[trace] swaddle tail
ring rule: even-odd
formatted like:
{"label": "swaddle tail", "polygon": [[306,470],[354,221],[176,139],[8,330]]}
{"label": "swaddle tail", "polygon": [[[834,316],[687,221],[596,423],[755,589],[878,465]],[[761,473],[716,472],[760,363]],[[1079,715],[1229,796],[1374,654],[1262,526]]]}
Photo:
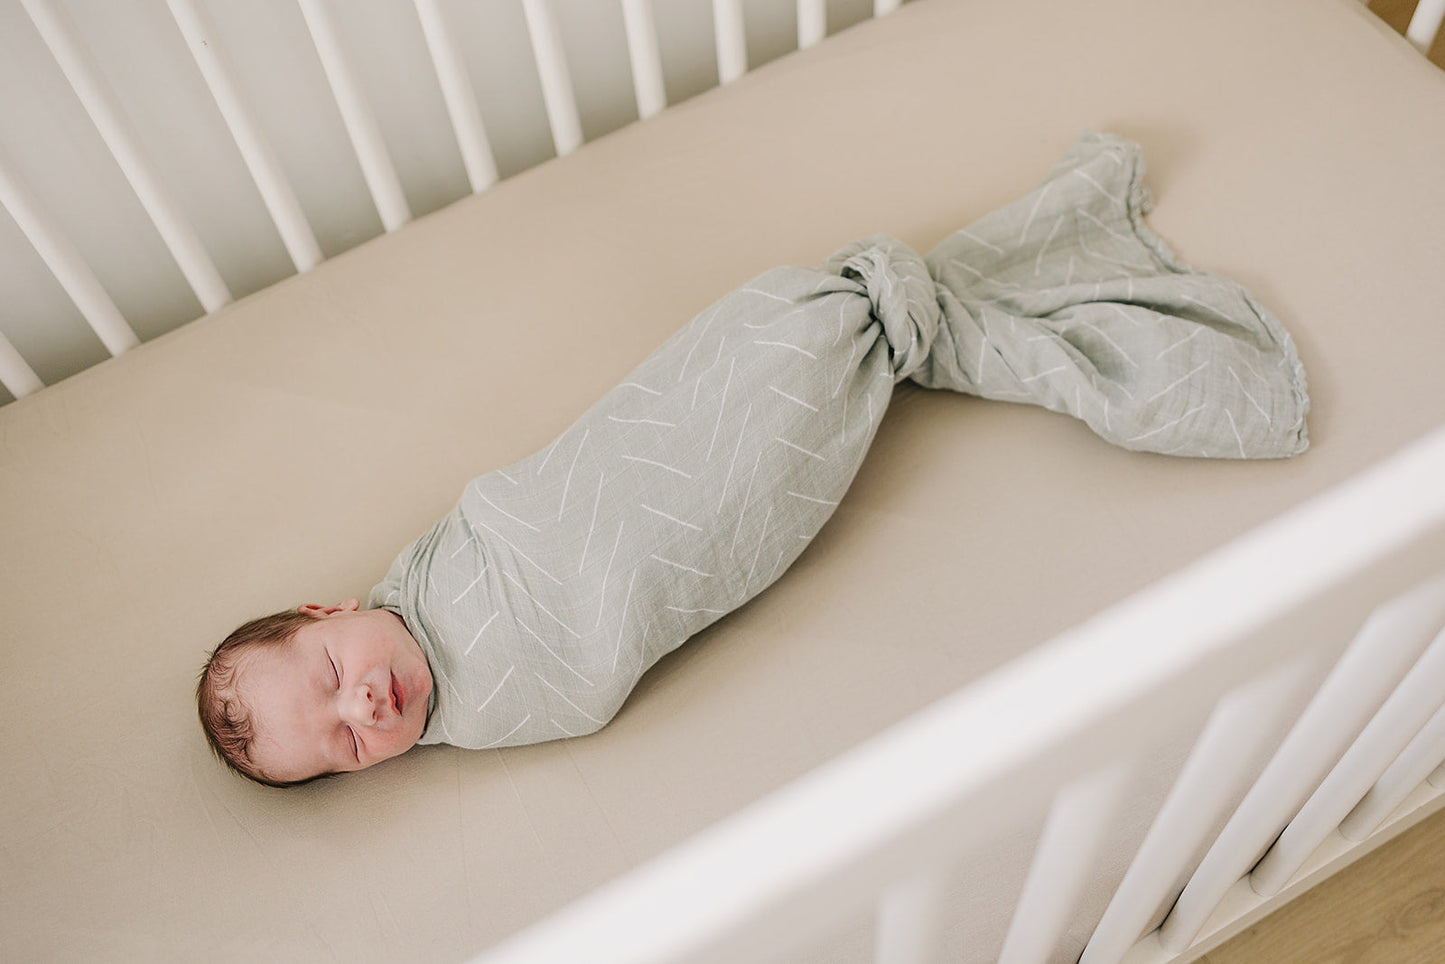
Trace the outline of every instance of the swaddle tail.
{"label": "swaddle tail", "polygon": [[1124,448],[1182,455],[1234,458],[1270,458],[1294,455],[1306,448],[1307,381],[1291,340],[1284,327],[1233,281],[1185,266],[1142,221],[1153,202],[1143,183],[1144,162],[1140,146],[1118,137],[1085,132],[1037,190],[946,238],[925,258],[936,280],[945,323],[926,364],[911,376],[921,385],[977,394],[992,399],[1029,402],[1083,419],[1098,435]]}

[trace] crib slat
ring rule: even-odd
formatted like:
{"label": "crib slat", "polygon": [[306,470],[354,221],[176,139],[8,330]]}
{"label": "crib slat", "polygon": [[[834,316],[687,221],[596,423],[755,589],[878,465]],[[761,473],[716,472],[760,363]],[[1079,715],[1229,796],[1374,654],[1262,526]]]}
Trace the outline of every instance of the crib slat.
{"label": "crib slat", "polygon": [[1441,632],[1334,768],[1286,828],[1249,877],[1252,888],[1263,897],[1273,896],[1282,888],[1316,848],[1331,834],[1440,706],[1439,694],[1445,687],[1445,631]]}
{"label": "crib slat", "polygon": [[799,49],[805,49],[822,40],[826,34],[826,7],[825,0],[797,0],[798,43]]}
{"label": "crib slat", "polygon": [[[113,357],[139,344],[139,340],[80,253],[40,209],[33,196],[12,173],[5,159],[0,156],[0,200]],[[32,391],[41,386],[31,370],[13,367],[14,361],[20,359],[16,353],[10,367],[19,384]],[[13,394],[20,396],[7,377],[6,384]]]}
{"label": "crib slat", "polygon": [[1130,770],[1129,762],[1121,761],[1079,779],[1063,788],[1054,801],[999,958],[999,964],[1028,964],[1045,961],[1061,935],[1106,835]]}
{"label": "crib slat", "polygon": [[343,122],[385,229],[392,232],[411,219],[411,214],[373,113],[366,101],[356,80],[338,36],[326,0],[297,0],[342,116]]}
{"label": "crib slat", "polygon": [[1435,579],[1389,602],[1371,615],[1326,679],[1212,845],[1160,927],[1160,944],[1176,954],[1190,945],[1227,891],[1244,876],[1385,700],[1426,647],[1445,616],[1445,579]]}
{"label": "crib slat", "polygon": [[943,904],[944,882],[941,873],[927,873],[893,885],[883,894],[879,904],[875,959],[878,964],[926,964],[936,960],[941,948],[942,929],[945,920]]}
{"label": "crib slat", "polygon": [[1442,21],[1445,17],[1445,0],[1419,0],[1406,31],[1406,38],[1423,53],[1428,52],[1440,28]]}
{"label": "crib slat", "polygon": [[323,260],[320,247],[270,145],[262,136],[252,113],[232,81],[231,73],[208,16],[193,0],[168,0],[169,7],[235,141],[267,208],[298,271],[303,273]]}
{"label": "crib slat", "polygon": [[414,0],[424,35],[473,192],[481,193],[497,181],[498,172],[474,92],[449,29],[436,0]]}
{"label": "crib slat", "polygon": [[1340,825],[1340,832],[1348,840],[1361,841],[1369,837],[1394,810],[1432,773],[1445,757],[1445,707],[1441,707],[1430,720],[1361,800]]}
{"label": "crib slat", "polygon": [[232,296],[191,225],[160,181],[114,95],[76,33],[68,17],[48,0],[21,0],[25,8],[111,152],[205,310],[211,313],[232,300]]}
{"label": "crib slat", "polygon": [[552,132],[557,156],[565,156],[573,152],[582,142],[582,134],[572,86],[559,31],[548,0],[523,0],[523,6],[535,59],[538,67],[545,106]]}
{"label": "crib slat", "polygon": [[0,383],[17,399],[33,393],[45,386],[4,334],[0,331]]}
{"label": "crib slat", "polygon": [[1212,713],[1080,959],[1080,964],[1111,964],[1121,959],[1143,932],[1152,915],[1215,822],[1246,787],[1263,738],[1278,731],[1289,699],[1311,661],[1300,658],[1225,695]]}
{"label": "crib slat", "polygon": [[666,104],[659,46],[653,12],[649,0],[622,0],[631,68],[640,119],[647,119],[661,110]]}
{"label": "crib slat", "polygon": [[874,16],[879,17],[883,16],[896,10],[900,4],[901,0],[875,0],[874,7]]}
{"label": "crib slat", "polygon": [[727,84],[747,71],[746,39],[741,0],[713,0],[713,8],[719,79],[720,84]]}

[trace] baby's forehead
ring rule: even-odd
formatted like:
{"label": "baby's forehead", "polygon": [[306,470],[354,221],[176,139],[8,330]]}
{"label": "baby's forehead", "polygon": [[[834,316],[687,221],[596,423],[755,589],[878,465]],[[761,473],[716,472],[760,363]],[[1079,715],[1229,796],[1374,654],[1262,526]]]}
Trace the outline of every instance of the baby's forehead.
{"label": "baby's forehead", "polygon": [[250,647],[238,654],[231,675],[231,688],[239,699],[254,710],[257,697],[272,689],[280,682],[295,678],[303,662],[303,646],[299,631],[287,639]]}

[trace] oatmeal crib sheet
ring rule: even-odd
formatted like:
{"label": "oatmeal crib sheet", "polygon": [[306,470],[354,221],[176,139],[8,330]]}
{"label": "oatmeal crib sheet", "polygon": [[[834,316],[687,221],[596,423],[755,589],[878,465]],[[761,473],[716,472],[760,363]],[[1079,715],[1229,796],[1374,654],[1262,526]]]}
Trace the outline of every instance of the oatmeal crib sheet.
{"label": "oatmeal crib sheet", "polygon": [[831,515],[856,475],[898,382],[910,378],[926,386],[1039,405],[1082,418],[1102,437],[1127,448],[1184,455],[1249,458],[1293,456],[1306,446],[1304,371],[1283,327],[1233,281],[1184,267],[1141,221],[1149,202],[1141,147],[1122,138],[1085,132],[1037,190],[945,239],[924,259],[898,240],[879,235],[851,243],[817,269],[775,268],[721,298],[661,346],[556,440],[531,458],[472,480],[454,510],[400,553],[369,602],[400,613],[425,651],[435,680],[423,743],[487,749],[590,734],[610,720],[647,669],[690,637],[762,591],[793,563]]}

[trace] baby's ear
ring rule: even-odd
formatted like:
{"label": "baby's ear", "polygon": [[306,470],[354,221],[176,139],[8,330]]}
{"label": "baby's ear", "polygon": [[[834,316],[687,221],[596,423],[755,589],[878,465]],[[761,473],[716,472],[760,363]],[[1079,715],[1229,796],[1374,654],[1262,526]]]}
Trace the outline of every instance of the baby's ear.
{"label": "baby's ear", "polygon": [[335,606],[323,606],[316,604],[303,604],[297,607],[297,611],[316,617],[329,616],[341,612],[353,612],[359,610],[359,600],[355,598],[350,598]]}

